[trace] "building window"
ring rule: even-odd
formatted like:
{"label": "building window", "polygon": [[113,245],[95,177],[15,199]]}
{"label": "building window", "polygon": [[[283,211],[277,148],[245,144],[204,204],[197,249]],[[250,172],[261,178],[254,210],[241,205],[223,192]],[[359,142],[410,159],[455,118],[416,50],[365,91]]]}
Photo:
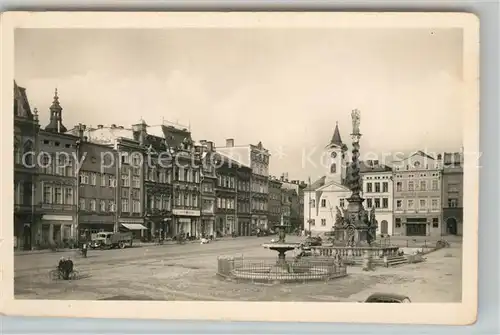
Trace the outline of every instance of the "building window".
{"label": "building window", "polygon": [[193,194],[192,197],[192,207],[198,207],[198,196],[195,194]]}
{"label": "building window", "polygon": [[396,218],[395,220],[395,224],[396,228],[401,228],[401,218]]}
{"label": "building window", "polygon": [[79,199],[79,206],[81,210],[85,210],[86,208],[86,202],[84,198],[80,198],[82,199]]}
{"label": "building window", "polygon": [[331,165],[330,172],[331,174],[335,174],[336,172],[336,163],[332,163]]}
{"label": "building window", "polygon": [[124,187],[130,187],[130,179],[128,174],[122,174],[121,179],[123,188]]}
{"label": "building window", "polygon": [[397,209],[401,209],[402,207],[402,200],[397,200],[396,203],[396,207]]}
{"label": "building window", "polygon": [[71,188],[65,188],[65,204],[72,205],[73,205],[73,189]]}
{"label": "building window", "polygon": [[387,198],[383,198],[382,201],[382,208],[388,208],[389,206],[388,207],[389,199]]}
{"label": "building window", "polygon": [[370,198],[366,200],[367,202],[367,208],[369,208],[373,207],[373,199]]}
{"label": "building window", "polygon": [[321,226],[326,226],[326,219],[321,219]]}
{"label": "building window", "polygon": [[408,200],[408,207],[407,205],[408,209],[409,209],[413,210],[414,208],[414,200],[410,200],[412,199]]}
{"label": "building window", "polygon": [[182,205],[186,206],[190,206],[189,201],[189,196],[186,192],[186,194],[184,194],[184,204]]}
{"label": "building window", "polygon": [[165,210],[170,210],[170,200],[168,196],[163,196],[162,199],[162,209]]}
{"label": "building window", "polygon": [[101,174],[100,179],[101,184],[100,182],[101,187],[106,187],[107,185],[106,176],[105,174]]}
{"label": "building window", "polygon": [[438,188],[438,181],[436,180],[432,180],[432,190],[438,190],[439,186]]}
{"label": "building window", "polygon": [[438,228],[439,226],[439,218],[433,218],[432,223],[433,228]]}
{"label": "building window", "polygon": [[375,198],[374,200],[375,206],[375,208],[380,208],[380,200],[379,198]]}
{"label": "building window", "polygon": [[108,176],[108,186],[111,187],[116,187],[116,180],[114,176]]}
{"label": "building window", "polygon": [[121,212],[129,212],[129,200],[127,199],[122,199],[121,207]]}
{"label": "building window", "polygon": [[420,204],[419,202],[420,209],[425,209],[426,207],[426,200],[424,199],[420,199]]}
{"label": "building window", "polygon": [[113,200],[109,200],[108,205],[108,211],[111,212],[115,212],[116,210],[116,206],[114,201]]}
{"label": "building window", "polygon": [[375,184],[375,191],[376,193],[380,193],[380,184],[381,183],[377,182]]}
{"label": "building window", "polygon": [[187,182],[191,181],[189,179],[189,171],[188,169],[184,169],[183,172],[183,180]]}
{"label": "building window", "polygon": [[52,187],[50,186],[44,186],[43,189],[43,203],[47,204],[51,204],[52,202]]}
{"label": "building window", "polygon": [[91,173],[90,176],[90,184],[94,186],[96,186],[97,182],[96,181],[97,177],[96,179],[96,175],[95,173]]}
{"label": "building window", "polygon": [[182,201],[182,197],[180,193],[177,193],[176,198],[176,206],[181,206]]}
{"label": "building window", "polygon": [[345,200],[344,199],[340,199],[340,206],[342,209],[345,205]]}
{"label": "building window", "polygon": [[140,178],[137,176],[133,176],[132,181],[132,187],[135,188],[140,188]]}
{"label": "building window", "polygon": [[129,189],[127,188],[122,188],[122,197],[124,198],[128,198],[129,196]]}
{"label": "building window", "polygon": [[372,191],[372,183],[367,183],[367,193],[371,193]]}
{"label": "building window", "polygon": [[133,213],[139,213],[141,212],[140,203],[138,200],[133,200],[133,205],[132,203],[133,209],[132,207]]}
{"label": "building window", "polygon": [[315,206],[315,200],[313,199],[311,199],[310,202],[312,208],[316,207]]}
{"label": "building window", "polygon": [[427,184],[425,180],[421,180],[423,181],[420,181],[420,189],[421,191],[425,191],[427,188]]}
{"label": "building window", "polygon": [[458,206],[458,199],[454,199],[450,198],[449,200],[448,198],[448,207],[453,208],[459,207]]}
{"label": "building window", "polygon": [[106,212],[106,204],[105,200],[100,200],[100,211],[102,212]]}
{"label": "building window", "polygon": [[84,172],[83,171],[80,175],[80,184],[84,185],[89,184],[89,177],[88,173]]}
{"label": "building window", "polygon": [[321,207],[324,207],[322,208],[326,207],[326,199],[322,199],[321,202]]}
{"label": "building window", "polygon": [[382,184],[383,188],[383,192],[389,192],[389,186],[388,182],[383,182]]}
{"label": "building window", "polygon": [[403,191],[402,190],[402,182],[397,182],[396,185],[396,190],[399,192]]}
{"label": "building window", "polygon": [[412,181],[408,181],[408,191],[414,191],[414,182]]}
{"label": "building window", "polygon": [[54,200],[55,204],[63,204],[63,200],[62,189],[61,187],[55,187],[54,190]]}
{"label": "building window", "polygon": [[438,208],[438,200],[436,199],[432,199],[431,204],[433,210],[439,209]]}
{"label": "building window", "polygon": [[96,200],[94,199],[90,199],[89,202],[89,206],[91,211],[96,211]]}

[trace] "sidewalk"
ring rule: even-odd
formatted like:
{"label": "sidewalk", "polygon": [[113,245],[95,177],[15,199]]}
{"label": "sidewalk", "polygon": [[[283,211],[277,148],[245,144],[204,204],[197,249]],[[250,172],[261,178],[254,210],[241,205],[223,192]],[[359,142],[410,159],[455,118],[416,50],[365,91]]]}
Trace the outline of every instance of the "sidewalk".
{"label": "sidewalk", "polygon": [[[49,249],[37,250],[14,250],[14,256],[18,256],[40,254],[54,253],[65,252],[78,252],[79,249],[72,249],[64,248],[62,249],[57,249],[57,251],[53,251]],[[178,244],[176,241],[172,240],[162,242],[164,243],[160,245],[155,242],[133,242],[133,248],[142,247],[159,247],[167,245],[174,245]],[[215,240],[210,241],[210,243],[215,243],[220,241],[231,240],[236,239],[229,236],[220,237]],[[186,241],[185,244],[200,243],[200,240],[194,240],[190,241]],[[256,236],[241,236],[236,238],[237,239],[251,238]]]}

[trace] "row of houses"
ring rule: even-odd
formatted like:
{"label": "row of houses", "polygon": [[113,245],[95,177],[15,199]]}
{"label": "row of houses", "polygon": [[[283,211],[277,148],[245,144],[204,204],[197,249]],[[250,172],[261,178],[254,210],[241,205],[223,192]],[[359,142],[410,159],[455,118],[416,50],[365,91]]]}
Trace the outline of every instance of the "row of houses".
{"label": "row of houses", "polygon": [[[417,151],[403,159],[392,162],[391,166],[382,164],[377,160],[368,160],[360,162],[360,172],[362,179],[364,204],[365,208],[375,208],[376,217],[378,222],[378,233],[383,235],[424,236],[462,235],[463,223],[463,156],[461,152],[437,154],[435,157],[422,151]],[[324,175],[305,189],[304,220],[304,227],[314,232],[325,232],[333,229],[336,208],[346,208],[351,193],[346,185],[347,147],[342,141],[338,126],[336,126],[333,137],[325,149],[331,160],[331,164]]]}
{"label": "row of houses", "polygon": [[[83,235],[103,231],[131,230],[143,238],[175,236],[181,232],[194,237],[235,234],[250,235],[258,228],[270,228],[269,221],[276,223],[275,212],[270,212],[269,152],[260,142],[256,145],[235,145],[234,139],[227,139],[225,145],[216,148],[214,143],[206,140],[194,141],[189,128],[166,122],[156,125],[149,125],[143,120],[129,127],[117,125],[90,127],[80,123],[69,130],[63,123],[63,110],[56,90],[52,104],[49,109],[50,119],[46,127],[40,127],[38,111],[31,109],[25,89],[14,83],[14,226],[15,243],[18,248],[29,249],[76,239]],[[297,199],[306,185],[281,178],[279,184],[286,194],[284,209],[279,208],[286,219],[297,225],[304,220],[299,214],[302,202]],[[272,185],[277,184],[271,176]]]}

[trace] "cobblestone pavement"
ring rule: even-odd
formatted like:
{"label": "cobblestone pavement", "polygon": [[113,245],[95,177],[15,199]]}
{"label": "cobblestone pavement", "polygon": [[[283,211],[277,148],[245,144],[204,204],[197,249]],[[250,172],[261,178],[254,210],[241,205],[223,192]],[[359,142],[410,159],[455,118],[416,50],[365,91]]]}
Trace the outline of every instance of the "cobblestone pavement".
{"label": "cobblestone pavement", "polygon": [[156,300],[206,300],[287,301],[361,301],[374,292],[390,292],[406,294],[415,302],[459,302],[461,298],[461,244],[453,244],[451,248],[444,249],[428,254],[426,262],[390,268],[378,268],[374,271],[366,273],[355,267],[348,268],[349,276],[327,282],[275,285],[267,284],[238,283],[221,280],[215,276],[217,255],[229,255],[242,254],[246,257],[265,257],[272,259],[276,256],[274,252],[264,249],[260,245],[268,241],[266,237],[261,238],[251,237],[216,242],[208,245],[193,244],[135,248],[121,250],[91,251],[87,259],[73,257],[76,267],[86,278],[70,282],[60,281],[51,281],[48,276],[49,270],[55,266],[62,253],[15,256],[15,290],[16,298],[27,299],[76,299],[94,300],[117,296],[146,296]]}

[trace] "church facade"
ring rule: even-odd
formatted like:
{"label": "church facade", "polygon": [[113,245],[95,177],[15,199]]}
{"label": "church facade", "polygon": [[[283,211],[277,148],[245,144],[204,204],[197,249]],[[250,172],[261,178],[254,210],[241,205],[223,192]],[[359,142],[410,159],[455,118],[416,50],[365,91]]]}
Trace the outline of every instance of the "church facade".
{"label": "church facade", "polygon": [[347,151],[347,147],[342,141],[338,125],[336,125],[332,138],[328,145],[324,148],[324,153],[328,158],[329,164],[324,176],[313,182],[304,189],[304,229],[315,234],[332,231],[335,221],[336,207],[343,208],[347,208],[348,203],[347,198],[352,194],[346,183],[346,175],[348,160],[346,155]]}

